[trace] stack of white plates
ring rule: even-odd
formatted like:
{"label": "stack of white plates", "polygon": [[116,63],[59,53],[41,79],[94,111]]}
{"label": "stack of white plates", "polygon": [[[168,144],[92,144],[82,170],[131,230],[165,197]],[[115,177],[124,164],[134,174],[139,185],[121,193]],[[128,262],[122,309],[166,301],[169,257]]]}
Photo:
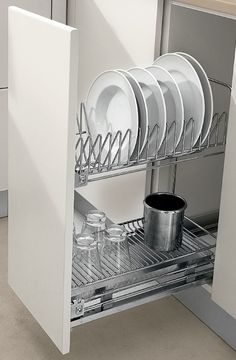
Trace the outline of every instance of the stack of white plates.
{"label": "stack of white plates", "polygon": [[[99,75],[90,87],[86,102],[87,122],[89,132],[94,142],[99,134],[104,140],[109,132],[111,139],[105,143],[103,149],[102,160],[106,159],[108,152],[110,158],[115,157],[119,148],[122,147],[119,155],[121,163],[127,161],[129,155],[132,161],[146,156],[153,157],[164,146],[168,154],[174,153],[182,140],[182,148],[190,149],[197,143],[203,144],[207,139],[211,125],[213,113],[213,100],[211,87],[207,76],[203,68],[197,60],[190,55],[181,52],[164,54],[157,59],[152,66],[145,69],[137,67],[127,70],[117,70],[107,71]],[[121,146],[121,137],[123,141]],[[111,149],[112,140],[113,144]]]}

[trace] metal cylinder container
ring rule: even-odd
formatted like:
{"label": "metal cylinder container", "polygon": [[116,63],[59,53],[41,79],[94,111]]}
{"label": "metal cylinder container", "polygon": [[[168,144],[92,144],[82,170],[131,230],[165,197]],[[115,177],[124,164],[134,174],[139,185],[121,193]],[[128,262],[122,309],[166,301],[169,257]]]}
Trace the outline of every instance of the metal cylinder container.
{"label": "metal cylinder container", "polygon": [[177,195],[170,193],[159,193],[154,193],[147,196],[144,201],[144,229],[145,241],[147,245],[156,250],[167,251],[173,250],[179,247],[182,242],[183,230],[184,212],[187,206],[186,200]]}

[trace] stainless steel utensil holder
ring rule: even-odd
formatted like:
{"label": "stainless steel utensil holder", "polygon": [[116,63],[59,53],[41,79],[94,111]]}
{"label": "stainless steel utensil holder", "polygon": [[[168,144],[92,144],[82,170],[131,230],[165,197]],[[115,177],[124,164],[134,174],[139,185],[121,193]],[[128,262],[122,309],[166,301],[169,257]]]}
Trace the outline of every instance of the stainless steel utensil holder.
{"label": "stainless steel utensil holder", "polygon": [[148,195],[144,201],[144,229],[145,241],[147,245],[156,250],[170,251],[176,249],[181,245],[183,236],[183,230],[184,212],[187,206],[186,200],[176,194],[157,192]]}

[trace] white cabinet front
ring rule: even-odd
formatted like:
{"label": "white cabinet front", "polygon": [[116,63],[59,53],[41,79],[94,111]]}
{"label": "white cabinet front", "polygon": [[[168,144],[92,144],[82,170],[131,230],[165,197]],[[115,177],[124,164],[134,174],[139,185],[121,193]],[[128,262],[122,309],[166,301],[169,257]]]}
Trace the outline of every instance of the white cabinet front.
{"label": "white cabinet front", "polygon": [[6,137],[7,131],[8,116],[7,101],[7,90],[0,90],[0,191],[7,189],[7,135]]}
{"label": "white cabinet front", "polygon": [[8,277],[10,285],[62,352],[68,352],[70,339],[70,311],[71,283],[73,194],[74,170],[75,127],[77,75],[78,58],[77,54],[78,34],[77,30],[16,8],[11,6],[9,13],[9,148],[9,255]]}

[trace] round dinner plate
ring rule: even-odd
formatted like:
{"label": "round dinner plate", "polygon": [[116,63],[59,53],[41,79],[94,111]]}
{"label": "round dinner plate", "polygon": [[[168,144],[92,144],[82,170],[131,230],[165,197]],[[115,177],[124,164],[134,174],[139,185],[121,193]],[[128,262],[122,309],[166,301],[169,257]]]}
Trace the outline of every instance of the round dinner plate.
{"label": "round dinner plate", "polygon": [[[176,82],[169,72],[165,69],[159,66],[154,65],[146,68],[149,72],[151,72],[158,82],[162,90],[165,101],[166,106],[167,136],[167,141],[166,145],[167,153],[173,153],[174,150],[178,145],[180,141],[183,130],[184,124],[184,109],[182,97],[178,86]],[[175,126],[173,123],[175,120]]]}
{"label": "round dinner plate", "polygon": [[[148,123],[145,132],[147,131],[149,126],[149,140],[148,156],[155,156],[160,148],[165,137],[166,129],[166,107],[164,97],[162,92],[160,86],[154,76],[149,72],[143,68],[136,67],[128,70],[128,72],[132,74],[139,83],[143,92],[147,106],[148,114]],[[156,124],[158,128],[154,129]],[[144,147],[144,154],[146,150]],[[140,157],[142,154],[140,151]]]}
{"label": "round dinner plate", "polygon": [[203,144],[206,140],[210,130],[212,124],[213,112],[213,100],[212,89],[206,73],[201,64],[192,56],[188,54],[182,52],[178,52],[176,53],[181,55],[185,58],[192,64],[196,71],[200,79],[203,91],[205,100],[205,115],[204,120],[201,137],[201,143]]}
{"label": "round dinner plate", "polygon": [[143,92],[138,82],[132,74],[127,71],[126,71],[120,69],[116,70],[120,72],[128,79],[132,87],[135,94],[139,112],[139,123],[140,135],[139,133],[140,141],[138,138],[136,143],[135,148],[132,154],[131,159],[133,159],[137,158],[138,154],[138,148],[140,148],[140,154],[143,150],[147,139],[148,131],[148,111],[147,106]]}
{"label": "round dinner plate", "polygon": [[[205,112],[205,104],[203,91],[201,83],[197,73],[194,68],[189,61],[182,56],[178,54],[174,53],[168,53],[159,57],[154,63],[154,65],[158,65],[166,69],[172,75],[176,82],[180,90],[183,99],[184,107],[184,116],[185,120],[188,124],[185,133],[185,137],[184,141],[185,149],[189,149],[195,145],[198,140],[201,133],[202,128],[204,120]],[[194,122],[189,122],[190,118],[194,119]]]}
{"label": "round dinner plate", "polygon": [[[89,131],[94,142],[98,135],[102,135],[103,142],[109,131],[112,135],[112,139],[113,141],[118,131],[122,131],[122,137],[123,139],[128,129],[131,129],[131,138],[129,143],[129,136],[126,137],[122,145],[120,156],[121,163],[128,160],[128,156],[132,154],[135,148],[138,134],[138,107],[134,91],[128,79],[121,72],[114,70],[110,70],[102,73],[96,78],[90,87],[87,97],[86,104],[86,108]],[[109,139],[107,140],[103,148],[101,160],[105,161],[110,150]],[[111,162],[116,155],[119,148],[119,138],[118,136],[111,150]]]}

